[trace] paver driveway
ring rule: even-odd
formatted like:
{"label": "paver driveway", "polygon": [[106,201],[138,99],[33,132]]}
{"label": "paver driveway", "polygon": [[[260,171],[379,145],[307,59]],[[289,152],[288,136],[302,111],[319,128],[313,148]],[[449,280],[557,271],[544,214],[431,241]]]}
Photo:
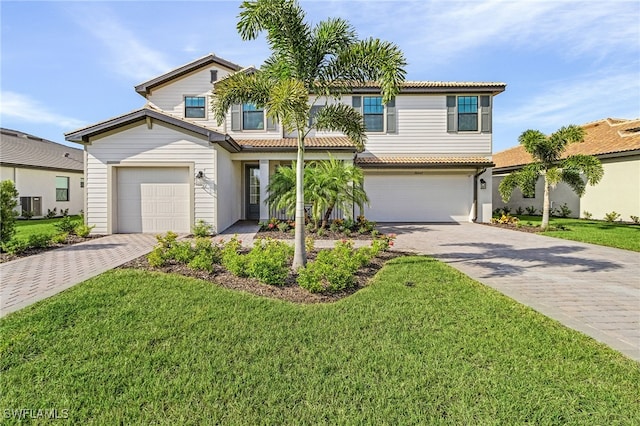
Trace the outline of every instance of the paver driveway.
{"label": "paver driveway", "polygon": [[565,240],[478,224],[385,224],[378,226],[382,232],[398,234],[396,249],[414,251],[433,256],[449,264],[475,279],[538,311],[602,342],[640,362],[640,253]]}
{"label": "paver driveway", "polygon": [[153,234],[117,234],[91,240],[85,242],[0,264],[0,317],[71,287],[76,284],[129,261],[150,252],[156,241]]}

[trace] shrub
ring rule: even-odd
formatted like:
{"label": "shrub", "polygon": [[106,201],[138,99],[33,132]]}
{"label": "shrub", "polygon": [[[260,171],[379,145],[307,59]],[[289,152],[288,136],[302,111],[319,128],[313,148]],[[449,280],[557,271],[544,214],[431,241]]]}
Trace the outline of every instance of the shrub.
{"label": "shrub", "polygon": [[57,208],[55,207],[54,206],[53,210],[49,209],[46,210],[48,210],[46,215],[44,216],[48,219],[51,219],[55,217],[56,217],[57,213]]}
{"label": "shrub", "polygon": [[209,272],[213,272],[213,265],[221,263],[222,251],[221,247],[216,244],[213,244],[211,240],[205,237],[196,238],[193,257],[189,262],[187,266],[193,269],[200,270],[205,270]]}
{"label": "shrub", "polygon": [[282,232],[287,232],[290,228],[290,227],[289,223],[285,222],[280,222],[277,226],[278,230]]}
{"label": "shrub", "polygon": [[305,239],[305,246],[306,252],[310,252],[314,250],[315,248],[315,239],[311,236],[306,236]]}
{"label": "shrub", "polygon": [[65,216],[55,224],[55,228],[61,232],[66,232],[73,235],[77,226],[81,225],[81,222],[77,220],[73,220],[70,216]]}
{"label": "shrub", "polygon": [[235,275],[241,277],[247,276],[247,261],[246,257],[240,253],[241,247],[241,241],[239,241],[236,234],[230,241],[226,243],[222,249],[222,265],[229,271]]}
{"label": "shrub", "polygon": [[559,217],[566,218],[572,213],[572,210],[568,207],[567,203],[565,203],[558,209],[558,213]]}
{"label": "shrub", "polygon": [[79,237],[84,238],[88,237],[95,225],[90,226],[83,223],[79,223],[74,229],[74,233]]}
{"label": "shrub", "polygon": [[508,214],[504,214],[499,218],[492,218],[491,222],[493,223],[517,225],[519,221],[519,219],[507,213]]}
{"label": "shrub", "polygon": [[176,241],[166,250],[165,255],[166,260],[174,260],[179,263],[185,264],[189,263],[192,259],[194,255],[191,245],[190,241],[184,241],[180,242]]}
{"label": "shrub", "polygon": [[639,224],[640,222],[640,218],[639,216],[631,215],[630,217],[633,223],[635,224]]}
{"label": "shrub", "polygon": [[194,236],[199,237],[206,237],[211,235],[213,227],[205,222],[204,220],[200,219],[195,226],[194,225],[193,232]]}
{"label": "shrub", "polygon": [[61,233],[54,235],[51,240],[55,244],[64,244],[66,241],[69,235],[68,233]]}
{"label": "shrub", "polygon": [[530,206],[525,208],[527,214],[530,215],[535,215],[537,211],[536,207],[534,206]]}
{"label": "shrub", "polygon": [[153,250],[147,255],[147,259],[150,265],[154,267],[159,267],[165,265],[169,257],[167,253],[176,242],[178,235],[172,231],[168,231],[164,236],[160,234],[156,235],[157,243]]}
{"label": "shrub", "polygon": [[286,279],[289,273],[289,265],[293,256],[293,247],[286,243],[271,239],[260,239],[255,242],[253,247],[246,257],[247,275],[270,285],[284,285]]}
{"label": "shrub", "polygon": [[33,218],[34,214],[34,212],[30,210],[24,210],[23,212],[22,210],[22,215],[21,215],[24,219],[29,220]]}
{"label": "shrub", "polygon": [[47,234],[41,233],[43,234],[33,234],[29,235],[28,240],[28,244],[29,248],[45,248],[50,246],[52,238],[51,234]]}
{"label": "shrub", "polygon": [[516,215],[522,215],[524,214],[524,210],[523,207],[519,206],[519,208],[518,206],[515,212]]}
{"label": "shrub", "polygon": [[26,240],[18,239],[14,239],[2,244],[2,250],[10,254],[18,254],[29,249],[29,245]]}
{"label": "shrub", "polygon": [[613,222],[619,219],[621,216],[620,214],[614,211],[605,214],[604,220],[607,222]]}
{"label": "shrub", "polygon": [[15,234],[15,224],[18,214],[15,210],[18,204],[17,198],[19,194],[15,187],[14,182],[10,180],[3,180],[0,185],[0,244],[8,243]]}
{"label": "shrub", "polygon": [[330,250],[323,250],[319,252],[314,262],[309,262],[306,267],[298,269],[298,284],[311,292],[338,292],[353,287],[355,283],[354,275],[360,267],[367,263],[371,259],[369,250],[353,250],[353,242],[343,240],[337,242],[334,248]]}
{"label": "shrub", "polygon": [[63,217],[67,217],[69,212],[69,208],[65,208],[67,209],[61,209],[61,214]]}
{"label": "shrub", "polygon": [[593,214],[585,210],[583,212],[583,217],[588,220],[592,219]]}

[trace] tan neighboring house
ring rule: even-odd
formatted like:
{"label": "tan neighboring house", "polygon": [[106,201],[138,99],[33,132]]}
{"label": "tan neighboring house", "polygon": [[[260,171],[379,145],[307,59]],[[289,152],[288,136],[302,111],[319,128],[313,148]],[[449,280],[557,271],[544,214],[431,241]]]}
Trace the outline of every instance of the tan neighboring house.
{"label": "tan neighboring house", "polygon": [[[197,221],[203,220],[219,233],[241,219],[264,220],[276,214],[265,202],[269,180],[278,166],[291,164],[296,156],[296,135],[286,133],[280,124],[267,119],[265,111],[248,104],[232,106],[221,126],[216,123],[210,112],[211,93],[216,81],[244,69],[238,65],[211,54],[134,87],[147,103],[140,109],[66,134],[66,140],[83,144],[86,152],[87,188],[86,221],[95,226],[94,233],[189,232]],[[305,160],[334,158],[359,165],[365,172],[365,188],[371,201],[363,213],[370,219],[381,222],[444,222],[489,221],[491,210],[492,105],[494,97],[506,89],[502,82],[405,82],[393,103],[382,105],[379,86],[369,85],[356,88],[340,100],[361,111],[365,119],[368,139],[365,152],[358,153],[346,135],[332,132],[311,132],[306,139]],[[344,217],[361,214],[356,210],[338,213]]]}
{"label": "tan neighboring house", "polygon": [[13,181],[19,194],[19,211],[21,215],[26,211],[32,212],[34,217],[42,217],[55,208],[58,215],[67,208],[69,216],[78,214],[84,209],[84,154],[82,150],[60,144],[19,131],[1,128],[0,133],[0,179]]}
{"label": "tan neighboring house", "polygon": [[[565,203],[572,211],[571,217],[584,217],[584,212],[590,213],[594,219],[603,219],[605,214],[615,211],[621,215],[621,220],[629,221],[631,216],[640,216],[640,119],[627,120],[607,118],[599,121],[588,123],[582,126],[587,131],[584,142],[569,145],[564,156],[579,154],[593,155],[601,160],[604,170],[604,177],[596,186],[587,185],[585,193],[580,199],[565,183],[559,184],[550,194],[553,208],[557,208]],[[495,167],[493,171],[493,204],[495,209],[505,206],[498,192],[498,187],[503,177],[510,172],[518,169],[532,161],[531,157],[520,145],[498,153],[493,156]],[[543,188],[543,180],[539,179],[534,198],[525,198],[517,188],[514,192],[511,199],[507,204],[513,213],[518,207],[526,208],[533,205],[538,211],[542,208]]]}

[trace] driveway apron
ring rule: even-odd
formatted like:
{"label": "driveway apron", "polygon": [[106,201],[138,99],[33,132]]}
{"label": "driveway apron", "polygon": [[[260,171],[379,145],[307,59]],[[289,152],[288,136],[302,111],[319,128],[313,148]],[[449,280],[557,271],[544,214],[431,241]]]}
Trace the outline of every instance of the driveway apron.
{"label": "driveway apron", "polygon": [[476,280],[534,309],[619,351],[640,362],[640,253],[566,240],[479,224],[465,223],[457,224],[380,224],[381,232],[398,234],[395,247],[399,250],[406,250],[429,255],[447,263]]}
{"label": "driveway apron", "polygon": [[39,254],[0,264],[0,317],[58,293],[83,281],[138,257],[150,252],[156,241],[153,234],[117,234],[94,239],[74,245],[49,251]]}

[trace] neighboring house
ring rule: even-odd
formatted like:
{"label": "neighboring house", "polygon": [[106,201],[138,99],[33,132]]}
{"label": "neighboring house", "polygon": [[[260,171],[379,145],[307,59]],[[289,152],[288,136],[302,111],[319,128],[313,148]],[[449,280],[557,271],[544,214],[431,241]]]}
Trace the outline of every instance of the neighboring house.
{"label": "neighboring house", "polygon": [[[211,92],[215,81],[242,70],[240,66],[211,54],[139,85],[134,89],[148,101],[142,109],[68,133],[67,140],[84,144],[87,156],[87,196],[86,219],[97,233],[156,232],[166,231],[189,232],[196,222],[203,220],[219,232],[241,219],[265,220],[274,214],[264,202],[270,177],[279,165],[290,165],[296,155],[296,139],[283,131],[282,126],[267,119],[264,111],[247,104],[233,106],[220,127],[210,113]],[[354,162],[364,169],[366,190],[372,202],[363,212],[370,220],[406,222],[450,222],[476,220],[489,221],[491,211],[491,190],[479,188],[491,184],[492,150],[491,116],[493,97],[506,89],[503,83],[406,82],[392,104],[382,105],[378,87],[372,86],[359,87],[340,100],[359,109],[364,114],[368,139],[365,152],[359,154],[348,138],[339,133],[313,132],[306,139],[306,160],[327,159],[329,154],[348,163]],[[344,212],[349,216],[362,212]]]}
{"label": "neighboring house", "polygon": [[[570,144],[565,152],[565,156],[578,154],[593,155],[600,159],[604,170],[603,179],[595,186],[587,185],[585,193],[581,199],[566,184],[562,183],[550,192],[550,197],[554,209],[566,204],[572,212],[570,217],[584,217],[584,211],[588,212],[596,219],[603,219],[605,214],[615,211],[622,215],[621,219],[629,221],[631,215],[640,216],[640,119],[629,120],[609,118],[583,125],[586,135],[583,143]],[[531,157],[520,145],[494,155],[493,201],[494,209],[505,206],[498,192],[498,186],[504,176],[531,162]],[[517,188],[507,204],[512,212],[519,207],[535,207],[539,212],[542,207],[543,197],[543,180],[539,179],[534,198],[525,198]]]}
{"label": "neighboring house", "polygon": [[0,179],[13,181],[19,194],[19,213],[32,212],[34,217],[44,216],[55,208],[58,215],[67,210],[70,215],[80,214],[84,207],[84,154],[82,150],[63,145],[22,132],[1,128],[0,133]]}

